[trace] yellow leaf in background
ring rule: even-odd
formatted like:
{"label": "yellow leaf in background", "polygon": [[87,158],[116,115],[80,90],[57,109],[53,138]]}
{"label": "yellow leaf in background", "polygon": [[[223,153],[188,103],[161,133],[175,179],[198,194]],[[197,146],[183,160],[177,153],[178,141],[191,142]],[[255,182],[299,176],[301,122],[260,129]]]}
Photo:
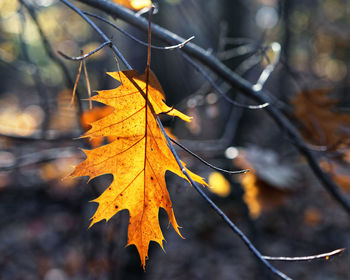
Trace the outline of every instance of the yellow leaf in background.
{"label": "yellow leaf in background", "polygon": [[[186,121],[190,121],[189,117],[176,110],[169,107],[164,103],[164,94],[160,84],[153,72],[149,72],[149,80],[146,74],[139,75],[136,71],[122,71],[108,74],[122,84],[114,89],[101,91],[90,99],[112,107],[114,110],[102,118],[91,123],[91,129],[81,137],[97,138],[114,136],[115,140],[109,144],[90,150],[84,150],[88,158],[77,166],[71,175],[72,177],[87,176],[91,179],[104,174],[113,174],[113,180],[110,186],[94,201],[99,204],[97,210],[92,218],[91,226],[96,223],[103,220],[107,221],[120,211],[129,210],[128,245],[134,244],[139,252],[143,268],[148,255],[148,249],[150,241],[156,241],[163,249],[163,242],[164,238],[159,223],[159,209],[163,208],[167,213],[172,226],[180,236],[179,227],[176,221],[169,194],[166,187],[165,174],[168,170],[186,179],[176,160],[168,146],[165,138],[157,122],[157,114],[164,113],[171,116],[176,116]],[[206,186],[205,180],[197,175],[186,169],[192,179]]]}
{"label": "yellow leaf in background", "polygon": [[151,0],[115,0],[113,1],[120,5],[121,5],[133,10],[140,10],[144,8],[150,7],[152,4]]}
{"label": "yellow leaf in background", "polygon": [[210,187],[209,190],[213,193],[217,195],[222,197],[226,197],[230,194],[231,188],[231,186],[229,182],[221,173],[217,172],[212,172],[209,176],[208,182]]}
{"label": "yellow leaf in background", "polygon": [[250,172],[240,176],[242,177],[240,179],[244,192],[243,199],[246,204],[247,204],[249,211],[249,213],[252,219],[256,219],[260,216],[262,209],[262,204],[260,200],[259,199],[259,188],[257,184],[257,179],[254,173]]}

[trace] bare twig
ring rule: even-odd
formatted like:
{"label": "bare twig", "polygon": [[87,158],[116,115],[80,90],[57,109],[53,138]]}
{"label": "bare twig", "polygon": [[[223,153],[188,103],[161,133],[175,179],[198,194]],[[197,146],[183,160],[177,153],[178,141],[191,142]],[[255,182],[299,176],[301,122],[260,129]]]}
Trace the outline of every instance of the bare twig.
{"label": "bare twig", "polygon": [[[275,53],[275,57],[273,61],[268,61],[268,64],[262,72],[256,84],[252,85],[255,90],[259,90],[263,89],[264,85],[268,79],[269,77],[276,67],[278,65],[280,58],[281,47],[279,43],[275,42],[273,42],[270,46],[271,50]],[[265,55],[266,59],[268,59],[267,55],[266,57]]]}
{"label": "bare twig", "polygon": [[[114,23],[102,17],[92,13],[88,12],[83,12],[87,15],[95,18],[108,24],[126,36],[140,44],[146,47],[148,47],[148,43],[141,40],[137,38],[128,32],[127,32],[119,27]],[[153,49],[164,50],[172,50],[176,49],[181,48],[187,44],[189,42],[195,38],[195,36],[191,36],[191,37],[187,39],[181,43],[175,45],[162,47],[160,46],[156,46],[151,44],[151,48]]]}
{"label": "bare twig", "polygon": [[98,47],[92,51],[86,54],[81,55],[77,57],[69,56],[60,51],[58,51],[58,55],[59,54],[66,59],[74,61],[78,61],[83,60],[94,54],[103,48],[107,45],[111,46],[111,41],[107,41],[103,43]]}
{"label": "bare twig", "polygon": [[162,124],[158,117],[157,119],[158,124],[163,134],[166,139],[167,143],[179,166],[183,173],[195,189],[224,221],[239,237],[245,244],[254,255],[273,273],[278,276],[282,279],[292,279],[287,276],[272,266],[261,254],[245,235],[224,213],[205,193],[200,186],[197,185],[192,179],[186,170],[178,156],[172,144],[170,139],[166,133]]}
{"label": "bare twig", "polygon": [[[73,10],[83,18],[98,34],[102,37],[105,42],[110,42],[110,40],[106,35],[106,34],[102,32],[100,28],[93,22],[79,9],[66,0],[60,0],[60,1]],[[114,52],[122,61],[127,68],[130,69],[132,68],[114,44],[112,44],[111,47]]]}
{"label": "bare twig", "polygon": [[346,250],[343,248],[342,248],[330,252],[321,254],[308,256],[296,257],[279,257],[263,256],[264,259],[272,261],[278,261],[291,262],[310,261],[322,259],[326,259],[326,260],[330,259],[330,258],[340,254]]}
{"label": "bare twig", "polygon": [[181,53],[182,55],[188,63],[198,71],[211,85],[226,101],[233,105],[237,107],[254,110],[261,109],[265,108],[265,107],[269,106],[269,103],[267,102],[263,104],[257,105],[247,105],[239,103],[233,100],[224,93],[222,89],[218,86],[210,76],[201,66],[184,53]]}
{"label": "bare twig", "polygon": [[243,174],[249,172],[249,170],[248,169],[235,171],[226,170],[213,165],[209,163],[187,148],[175,140],[170,137],[168,138],[175,144],[187,152],[191,155],[199,160],[206,165],[213,169],[224,173],[231,174]]}
{"label": "bare twig", "polygon": [[[241,104],[233,100],[224,93],[221,89],[207,73],[197,64],[187,56],[184,54],[186,61],[188,58],[190,64],[203,75],[204,78],[208,80],[212,87],[230,103],[235,106],[242,108],[251,109],[261,109],[270,104],[266,103],[261,105],[247,105]],[[113,23],[107,20],[102,17],[95,15],[91,13],[85,12],[85,14],[96,18],[110,25],[138,43],[145,46],[149,46],[148,45],[147,43],[140,40],[135,37],[127,32],[123,30]],[[195,37],[193,36],[183,42],[173,46],[165,47],[160,47],[151,45],[151,48],[158,49],[167,50],[172,49],[181,48],[191,40]]]}

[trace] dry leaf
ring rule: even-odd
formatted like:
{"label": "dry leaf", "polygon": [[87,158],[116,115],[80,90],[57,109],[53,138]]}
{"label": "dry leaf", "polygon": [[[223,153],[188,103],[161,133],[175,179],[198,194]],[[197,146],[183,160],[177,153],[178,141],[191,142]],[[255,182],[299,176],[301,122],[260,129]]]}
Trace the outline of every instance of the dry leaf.
{"label": "dry leaf", "polygon": [[[167,144],[166,140],[157,123],[156,116],[161,113],[179,117],[186,121],[190,121],[189,117],[176,110],[169,107],[163,102],[164,94],[156,76],[150,71],[148,92],[146,86],[146,74],[139,75],[135,70],[109,73],[113,78],[121,82],[121,86],[115,89],[99,91],[91,100],[103,103],[114,108],[113,112],[101,119],[91,123],[91,129],[82,136],[85,137],[96,138],[113,136],[117,139],[111,143],[92,150],[84,150],[87,156],[86,160],[79,164],[71,176],[88,176],[92,178],[108,173],[113,175],[113,183],[95,200],[99,205],[94,215],[90,226],[102,220],[108,220],[118,212],[125,209],[129,211],[128,245],[134,244],[138,249],[143,267],[145,266],[150,241],[156,241],[163,248],[163,235],[159,225],[158,215],[160,206],[166,210],[172,225],[180,236],[179,227],[176,221],[167,189],[164,176],[167,170],[185,178]],[[202,184],[206,184],[202,178],[187,170],[194,180]]]}
{"label": "dry leaf", "polygon": [[277,154],[271,151],[260,149],[256,147],[251,147],[244,149],[240,149],[239,154],[234,160],[235,164],[242,169],[249,169],[249,172],[238,176],[238,180],[240,181],[245,192],[243,198],[248,207],[250,215],[253,219],[258,218],[263,211],[273,210],[284,203],[287,197],[293,189],[297,188],[299,175],[293,166],[289,166],[280,162]]}
{"label": "dry leaf", "polygon": [[298,93],[296,97],[292,100],[295,110],[295,117],[302,123],[301,134],[312,144],[325,146],[329,149],[324,155],[326,156],[320,162],[322,169],[330,173],[332,179],[344,189],[350,191],[350,175],[348,171],[350,164],[349,150],[350,140],[350,114],[341,112],[336,112],[335,107],[339,100],[329,98],[329,89],[317,89],[310,91]]}
{"label": "dry leaf", "polygon": [[133,10],[140,10],[144,8],[149,8],[152,4],[151,0],[113,0],[114,2],[118,4],[126,7]]}
{"label": "dry leaf", "polygon": [[318,89],[299,93],[293,98],[292,103],[294,106],[294,115],[303,125],[301,131],[305,139],[306,139],[312,144],[337,148],[339,143],[350,144],[349,130],[350,128],[350,114],[338,112],[335,111],[335,106],[338,102],[338,100],[329,98],[329,94],[330,90],[326,89]]}

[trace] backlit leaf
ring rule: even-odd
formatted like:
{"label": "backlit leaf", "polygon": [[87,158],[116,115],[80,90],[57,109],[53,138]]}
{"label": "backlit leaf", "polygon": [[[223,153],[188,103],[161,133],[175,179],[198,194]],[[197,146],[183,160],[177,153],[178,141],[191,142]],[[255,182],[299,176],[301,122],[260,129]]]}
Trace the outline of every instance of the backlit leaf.
{"label": "backlit leaf", "polygon": [[[180,236],[179,227],[175,219],[174,213],[166,185],[164,176],[167,170],[171,171],[181,177],[185,178],[167,144],[166,140],[159,127],[156,118],[158,114],[163,113],[172,116],[176,116],[186,121],[190,121],[189,117],[176,110],[169,107],[164,103],[164,95],[161,87],[155,75],[151,71],[148,83],[146,74],[139,75],[136,70],[108,73],[122,84],[115,89],[99,91],[97,95],[90,98],[94,101],[100,102],[113,108],[113,112],[98,120],[91,123],[91,129],[85,133],[82,137],[98,138],[103,137],[114,137],[114,141],[109,144],[90,150],[84,150],[87,156],[86,160],[79,164],[71,176],[88,176],[92,178],[108,173],[113,175],[113,183],[94,201],[99,204],[90,226],[102,220],[108,220],[117,213],[125,209],[129,211],[128,245],[134,244],[138,249],[143,267],[144,267],[150,241],[155,241],[163,248],[163,235],[159,225],[158,215],[160,206],[167,212],[171,223],[175,230]],[[206,184],[202,178],[187,170],[192,179],[202,184]]]}

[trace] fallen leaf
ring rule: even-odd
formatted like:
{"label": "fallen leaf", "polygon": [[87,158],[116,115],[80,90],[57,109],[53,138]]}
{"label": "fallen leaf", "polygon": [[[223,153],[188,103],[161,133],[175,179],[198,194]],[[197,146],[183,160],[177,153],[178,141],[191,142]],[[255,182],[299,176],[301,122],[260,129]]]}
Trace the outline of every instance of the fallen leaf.
{"label": "fallen leaf", "polygon": [[[71,175],[72,177],[85,176],[92,178],[108,173],[113,175],[113,183],[94,201],[99,204],[90,226],[102,220],[108,221],[112,216],[125,209],[129,211],[128,245],[134,244],[138,250],[144,268],[150,241],[155,241],[163,248],[163,235],[159,225],[158,215],[160,206],[167,212],[170,221],[175,230],[180,236],[179,227],[176,221],[164,177],[167,169],[181,177],[185,178],[167,144],[166,140],[159,127],[156,118],[158,114],[163,113],[172,116],[176,116],[186,121],[190,121],[189,117],[176,110],[169,107],[164,103],[164,93],[155,75],[151,71],[147,84],[147,74],[138,75],[136,71],[123,71],[119,72],[107,73],[122,84],[115,89],[99,91],[91,100],[103,103],[115,109],[111,113],[101,119],[91,123],[91,129],[82,136],[91,138],[108,137],[112,136],[116,139],[110,143],[92,150],[84,150],[87,156],[86,160],[79,164]],[[207,183],[202,178],[187,170],[192,179],[204,185]]]}
{"label": "fallen leaf", "polygon": [[114,0],[114,2],[116,2],[118,4],[133,10],[141,10],[141,9],[150,7],[152,4],[151,0]]}
{"label": "fallen leaf", "polygon": [[295,166],[289,166],[288,164],[282,163],[275,152],[258,148],[253,146],[248,148],[239,150],[239,155],[234,159],[234,163],[240,168],[250,170],[247,173],[239,175],[238,179],[242,185],[244,192],[243,199],[247,205],[250,216],[254,219],[258,218],[263,211],[270,211],[283,204],[290,193],[297,188],[299,183],[297,178],[300,178]]}

